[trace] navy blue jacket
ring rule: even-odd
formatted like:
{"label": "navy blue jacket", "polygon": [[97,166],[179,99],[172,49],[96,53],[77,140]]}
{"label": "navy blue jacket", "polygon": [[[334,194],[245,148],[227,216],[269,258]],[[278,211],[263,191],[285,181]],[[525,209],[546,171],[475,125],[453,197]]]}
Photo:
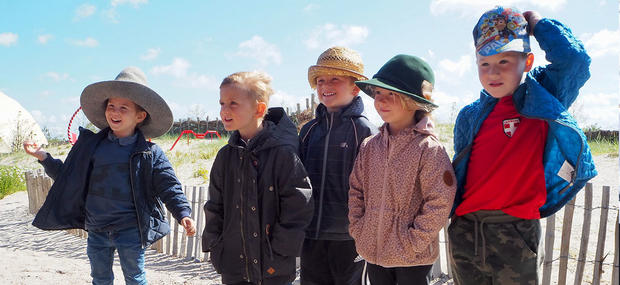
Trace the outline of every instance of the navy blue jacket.
{"label": "navy blue jacket", "polygon": [[[177,221],[190,216],[191,208],[182,190],[182,186],[176,177],[172,166],[161,149],[156,144],[146,141],[141,131],[137,128],[138,136],[134,150],[130,158],[130,172],[131,190],[133,194],[142,246],[147,247],[170,232],[170,227],[164,216],[162,201]],[[42,163],[48,176],[55,180],[43,205],[36,215],[32,223],[35,227],[45,230],[84,229],[85,217],[85,201],[88,190],[88,183],[91,171],[91,159],[99,143],[108,136],[109,127],[95,134],[89,130],[81,128],[79,138],[70,151],[64,163],[60,159],[55,159],[49,155]]]}
{"label": "navy blue jacket", "polygon": [[297,155],[298,144],[297,129],[282,108],[270,108],[263,124],[264,128],[246,145],[241,141],[238,130],[232,134],[227,145],[221,148],[216,157],[210,174],[209,199],[205,204],[206,224],[202,239],[204,251],[210,251],[212,263],[217,272],[221,274],[223,283],[228,284],[243,282],[250,282],[254,284],[283,284],[294,281],[296,274],[295,257],[300,254],[304,239],[305,230],[311,219],[313,210],[310,183],[303,165]]}
{"label": "navy blue jacket", "polygon": [[[551,64],[533,69],[527,75],[524,83],[519,86],[513,95],[514,106],[521,115],[546,121],[549,126],[543,157],[543,161],[547,195],[545,204],[539,209],[541,217],[550,216],[571,200],[587,181],[597,174],[585,136],[575,120],[567,110],[579,94],[579,90],[590,76],[589,70],[590,58],[585,51],[582,43],[574,37],[570,30],[555,20],[541,19],[535,27],[534,35],[540,46],[546,52],[546,58]],[[482,123],[493,109],[498,100],[483,90],[478,100],[462,109],[458,115],[454,130],[454,142],[455,156],[453,163],[458,183],[453,212],[462,201],[472,143]]]}
{"label": "navy blue jacket", "polygon": [[349,234],[348,205],[349,177],[361,144],[365,138],[378,132],[377,127],[370,123],[363,113],[364,107],[361,97],[356,96],[350,104],[338,112],[328,113],[326,108],[322,103],[317,107],[315,118],[303,126],[300,132],[300,157],[309,175],[313,190],[314,208],[314,217],[306,232],[306,237],[311,239],[328,240],[353,240]]}

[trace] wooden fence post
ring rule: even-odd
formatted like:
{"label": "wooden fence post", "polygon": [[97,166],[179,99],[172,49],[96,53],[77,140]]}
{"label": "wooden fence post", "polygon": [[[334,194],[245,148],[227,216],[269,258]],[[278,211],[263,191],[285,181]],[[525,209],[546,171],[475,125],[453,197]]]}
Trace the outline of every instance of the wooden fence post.
{"label": "wooden fence post", "polygon": [[619,271],[619,262],[620,250],[619,252],[620,242],[619,240],[620,232],[619,228],[620,224],[619,216],[617,213],[617,217],[615,225],[615,242],[614,259],[612,273],[612,285],[619,285],[619,280],[620,276]]}
{"label": "wooden fence post", "polygon": [[604,259],[603,254],[605,245],[606,231],[608,217],[610,190],[610,186],[603,186],[603,193],[601,207],[601,215],[599,227],[599,232],[595,260],[593,277],[592,284],[600,284],[601,277],[602,273],[603,259]]}
{"label": "wooden fence post", "polygon": [[553,258],[554,233],[555,227],[555,214],[554,214],[546,218],[545,249],[544,257],[543,268],[542,284],[550,284]]}
{"label": "wooden fence post", "polygon": [[584,268],[585,268],[585,263],[587,256],[587,251],[589,239],[591,221],[592,211],[592,183],[587,183],[585,189],[584,214],[582,230],[581,236],[581,240],[579,252],[577,260],[577,266],[575,274],[574,285],[580,285],[582,284]]}
{"label": "wooden fence post", "polygon": [[566,283],[567,268],[569,253],[572,222],[575,202],[575,197],[564,206],[564,213],[562,231],[561,241],[560,260],[558,283],[560,285],[565,285]]}

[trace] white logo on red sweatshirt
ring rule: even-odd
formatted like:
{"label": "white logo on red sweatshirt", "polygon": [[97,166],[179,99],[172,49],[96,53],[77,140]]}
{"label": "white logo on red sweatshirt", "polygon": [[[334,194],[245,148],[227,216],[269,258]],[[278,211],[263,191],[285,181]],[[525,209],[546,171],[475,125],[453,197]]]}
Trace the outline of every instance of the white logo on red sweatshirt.
{"label": "white logo on red sweatshirt", "polygon": [[512,118],[514,119],[509,119],[503,120],[503,129],[506,136],[511,137],[513,136],[520,122],[520,119],[518,118]]}

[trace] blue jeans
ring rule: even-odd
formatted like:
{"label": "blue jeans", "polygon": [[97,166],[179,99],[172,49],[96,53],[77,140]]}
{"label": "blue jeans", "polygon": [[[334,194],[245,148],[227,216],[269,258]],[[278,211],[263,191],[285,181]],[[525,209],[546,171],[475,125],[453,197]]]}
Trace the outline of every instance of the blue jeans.
{"label": "blue jeans", "polygon": [[118,250],[120,262],[126,284],[147,284],[144,267],[144,257],[145,251],[142,247],[138,227],[134,227],[117,231],[96,232],[92,231],[88,231],[87,250],[87,254],[89,258],[91,267],[91,275],[93,279],[92,283],[96,285],[103,284],[113,284],[114,276],[112,268],[114,257],[114,251]]}

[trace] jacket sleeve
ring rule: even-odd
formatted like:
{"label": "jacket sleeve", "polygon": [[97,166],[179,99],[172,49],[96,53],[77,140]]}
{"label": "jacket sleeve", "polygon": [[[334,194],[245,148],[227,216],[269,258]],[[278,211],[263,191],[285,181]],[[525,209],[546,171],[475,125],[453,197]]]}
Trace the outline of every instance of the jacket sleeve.
{"label": "jacket sleeve", "polygon": [[223,230],[224,209],[223,202],[223,184],[224,180],[223,175],[225,171],[224,166],[223,148],[218,153],[214,161],[210,174],[208,192],[209,198],[204,206],[206,224],[203,233],[202,239],[203,251],[207,252],[211,251],[212,247],[218,242],[221,237]]}
{"label": "jacket sleeve", "polygon": [[357,239],[362,229],[363,223],[363,218],[365,213],[364,194],[364,188],[363,181],[365,164],[364,166],[364,149],[367,141],[364,141],[361,146],[360,151],[355,161],[353,169],[350,175],[349,182],[350,187],[348,204],[349,208],[348,216],[349,220],[349,232],[353,239]]}
{"label": "jacket sleeve", "polygon": [[153,155],[153,175],[152,186],[155,190],[155,194],[159,196],[173,216],[179,223],[185,217],[189,217],[191,214],[191,208],[185,195],[183,192],[181,184],[175,174],[172,166],[162,150],[157,145],[153,145],[152,149]]}
{"label": "jacket sleeve", "polygon": [[420,170],[418,177],[424,202],[423,203],[409,230],[409,244],[415,252],[420,252],[427,248],[430,243],[436,238],[438,233],[446,224],[451,210],[456,188],[455,177],[449,158],[443,147],[439,142],[429,144],[431,145],[422,154]]}
{"label": "jacket sleeve", "polygon": [[279,205],[278,221],[273,227],[271,244],[275,252],[284,256],[299,256],[305,235],[305,231],[313,216],[314,207],[313,204],[311,184],[304,167],[298,156],[293,152],[288,149],[280,152],[280,158],[278,158],[277,186]]}
{"label": "jacket sleeve", "polygon": [[531,73],[543,86],[561,102],[566,109],[575,101],[580,89],[590,77],[589,67],[591,60],[584,48],[583,43],[576,38],[569,29],[556,20],[547,19],[543,19],[538,22],[534,29],[534,35],[550,64],[543,68],[537,68]]}
{"label": "jacket sleeve", "polygon": [[62,160],[53,158],[51,154],[47,152],[47,158],[42,161],[36,161],[38,162],[43,166],[45,171],[48,176],[54,180],[56,180],[58,175],[60,174],[61,169],[63,165],[64,164]]}

